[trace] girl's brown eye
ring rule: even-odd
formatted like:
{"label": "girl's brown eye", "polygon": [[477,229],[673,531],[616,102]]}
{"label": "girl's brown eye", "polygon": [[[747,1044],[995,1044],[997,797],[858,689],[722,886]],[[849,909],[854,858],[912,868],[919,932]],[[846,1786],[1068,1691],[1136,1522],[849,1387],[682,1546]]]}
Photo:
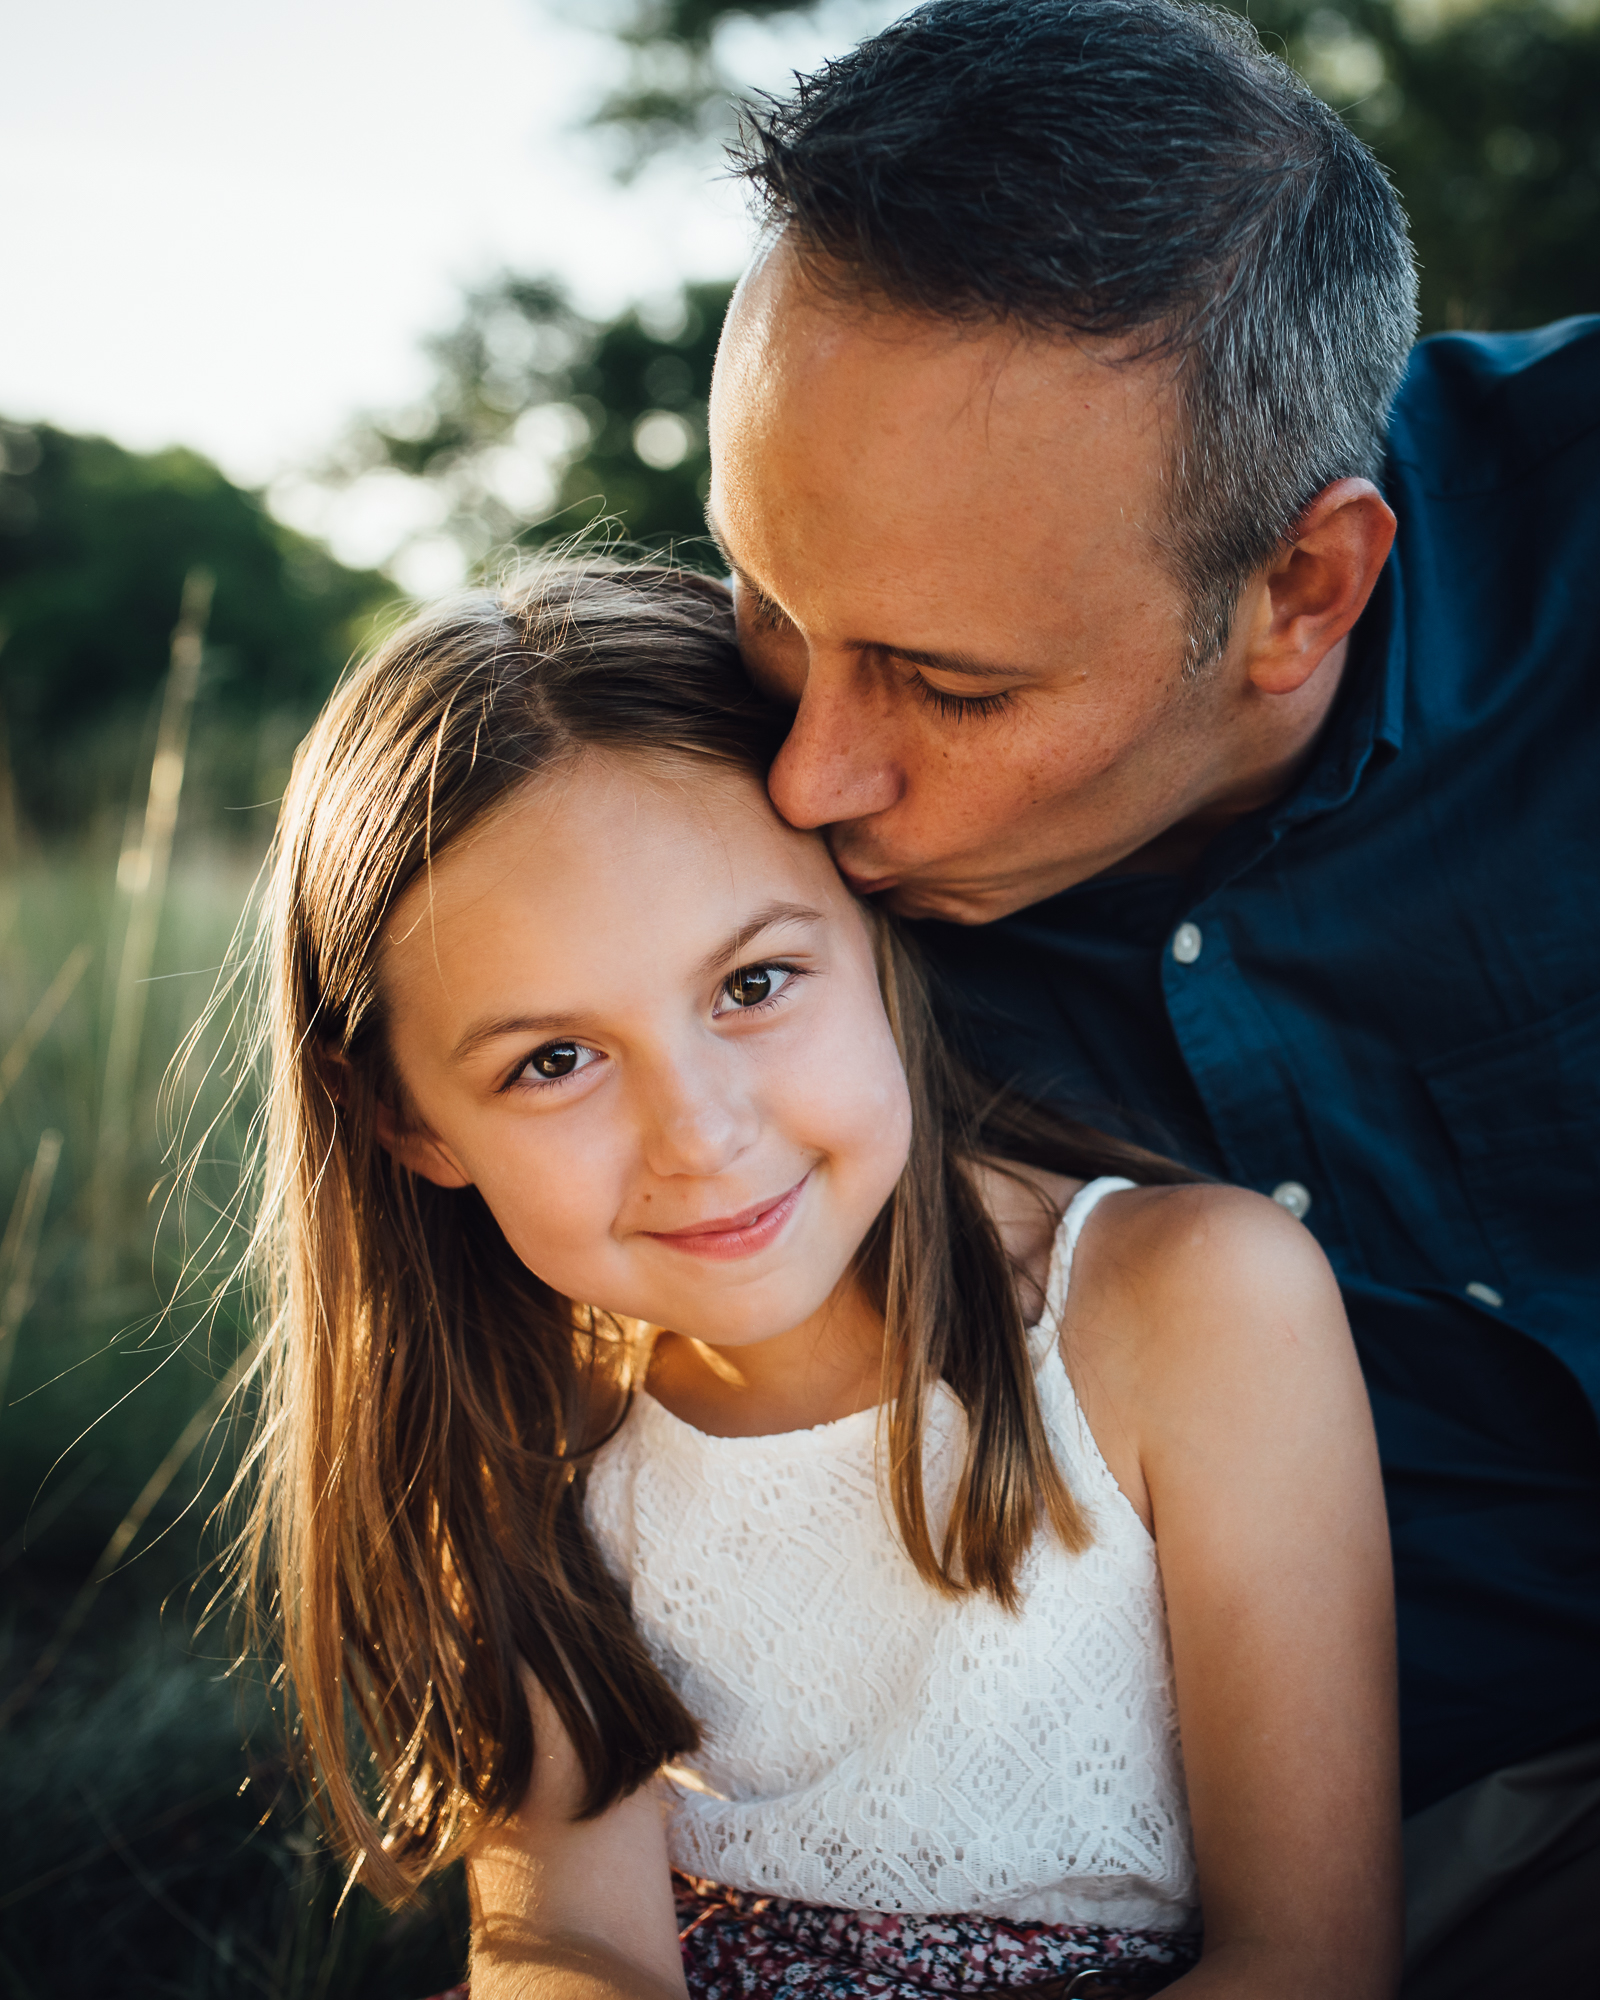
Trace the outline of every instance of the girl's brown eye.
{"label": "girl's brown eye", "polygon": [[542,1078],[553,1079],[569,1075],[578,1067],[581,1051],[576,1044],[560,1042],[546,1045],[538,1050],[530,1057],[528,1066]]}
{"label": "girl's brown eye", "polygon": [[759,966],[741,968],[731,975],[724,984],[724,990],[737,1008],[757,1005],[771,997],[774,988],[773,969]]}

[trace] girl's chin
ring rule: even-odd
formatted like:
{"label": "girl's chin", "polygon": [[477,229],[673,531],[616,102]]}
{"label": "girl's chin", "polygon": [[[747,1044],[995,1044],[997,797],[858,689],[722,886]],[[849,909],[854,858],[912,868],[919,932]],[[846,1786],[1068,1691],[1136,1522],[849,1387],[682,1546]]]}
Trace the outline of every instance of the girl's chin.
{"label": "girl's chin", "polygon": [[730,1311],[730,1301],[679,1296],[663,1303],[662,1313],[642,1317],[648,1323],[720,1351],[750,1348],[779,1339],[814,1319],[827,1304],[827,1294],[818,1296],[814,1286],[807,1286],[803,1294],[763,1290],[759,1296],[740,1300]]}

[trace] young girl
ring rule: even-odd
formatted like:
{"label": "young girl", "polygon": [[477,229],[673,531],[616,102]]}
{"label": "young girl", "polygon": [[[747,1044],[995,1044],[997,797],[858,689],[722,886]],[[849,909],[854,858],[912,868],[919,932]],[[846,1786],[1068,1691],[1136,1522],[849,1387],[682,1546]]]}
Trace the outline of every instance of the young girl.
{"label": "young girl", "polygon": [[[742,676],[726,594],[686,574],[565,564],[410,625],[346,681],[303,748],[283,812],[264,928],[271,1067],[262,1225],[267,1320],[252,1551],[325,1814],[363,1883],[391,1901],[464,1855],[474,1910],[472,2000],[719,2000],[787,1991],[911,2000],[930,1992],[1360,1997],[1388,1993],[1396,1960],[1397,1823],[1387,1538],[1367,1406],[1333,1282],[1310,1237],[1281,1210],[974,1084],[942,1052],[907,948],[841,884],[820,838],[789,829],[768,805],[762,776],[783,729]],[[352,1710],[371,1748],[371,1784],[353,1769]]]}

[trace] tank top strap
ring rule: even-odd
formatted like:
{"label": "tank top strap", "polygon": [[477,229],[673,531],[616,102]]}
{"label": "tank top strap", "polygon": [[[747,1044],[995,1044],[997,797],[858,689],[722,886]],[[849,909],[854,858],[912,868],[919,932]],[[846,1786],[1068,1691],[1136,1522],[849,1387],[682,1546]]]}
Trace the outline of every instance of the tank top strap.
{"label": "tank top strap", "polygon": [[1101,1200],[1113,1193],[1133,1188],[1136,1183],[1124,1177],[1102,1176],[1084,1185],[1068,1205],[1057,1231],[1046,1289],[1045,1310],[1040,1324],[1053,1339],[1059,1336],[1061,1319],[1064,1314],[1076,1248],[1084,1226]]}

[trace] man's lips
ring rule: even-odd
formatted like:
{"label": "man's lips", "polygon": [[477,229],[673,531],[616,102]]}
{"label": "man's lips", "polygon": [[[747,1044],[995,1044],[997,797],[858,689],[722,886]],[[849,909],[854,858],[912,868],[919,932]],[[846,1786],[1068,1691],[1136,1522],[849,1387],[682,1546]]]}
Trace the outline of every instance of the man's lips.
{"label": "man's lips", "polygon": [[835,864],[851,891],[860,898],[890,890],[897,886],[897,877],[891,874],[868,875],[835,855]]}
{"label": "man's lips", "polygon": [[853,847],[859,850],[863,844],[852,839],[850,822],[826,830],[830,852],[836,866],[852,892],[859,896],[877,894],[897,886],[898,877],[895,872],[873,863],[863,851],[852,852]]}
{"label": "man's lips", "polygon": [[775,1241],[798,1207],[809,1173],[783,1194],[764,1200],[734,1214],[690,1226],[675,1232],[643,1232],[662,1244],[702,1258],[730,1259],[753,1255]]}

